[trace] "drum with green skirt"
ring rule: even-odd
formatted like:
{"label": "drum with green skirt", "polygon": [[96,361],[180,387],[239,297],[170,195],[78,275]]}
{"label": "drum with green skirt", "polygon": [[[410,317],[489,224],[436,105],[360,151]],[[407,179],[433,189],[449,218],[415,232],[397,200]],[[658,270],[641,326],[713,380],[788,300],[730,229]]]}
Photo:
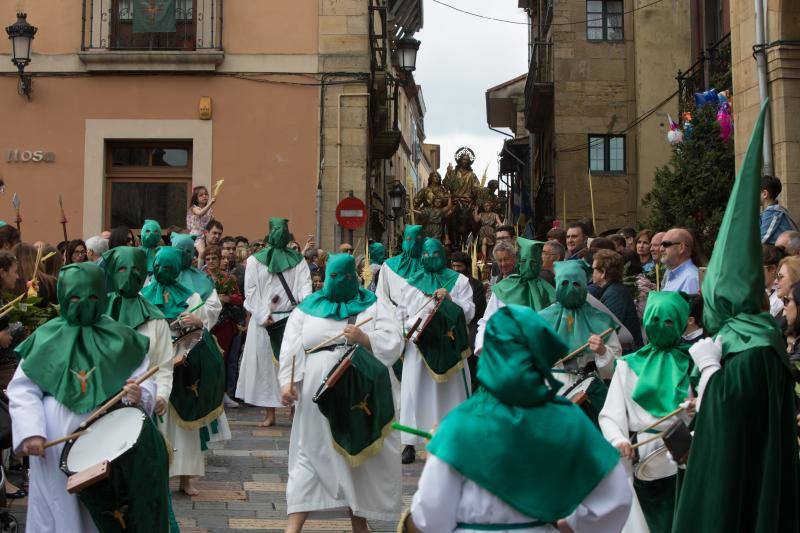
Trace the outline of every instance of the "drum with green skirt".
{"label": "drum with green skirt", "polygon": [[61,470],[69,476],[85,471],[105,461],[109,463],[107,476],[81,489],[76,495],[89,512],[98,530],[104,533],[145,533],[169,530],[168,515],[168,503],[169,489],[168,480],[169,464],[168,453],[164,439],[151,419],[139,407],[119,407],[98,418],[88,426],[88,431],[65,444],[60,461]]}
{"label": "drum with green skirt", "polygon": [[375,358],[373,354],[361,346],[355,345],[348,349],[326,377],[313,399],[329,422],[334,447],[345,459],[349,466],[354,468],[360,466],[365,460],[381,451],[384,437],[391,431],[391,424],[395,418],[395,413],[391,381],[388,368]]}
{"label": "drum with green skirt", "polygon": [[[219,417],[223,410],[222,401],[225,385],[224,361],[220,350],[213,336],[205,328],[200,335],[196,331],[188,333],[184,337],[191,335],[198,337],[185,358],[176,357],[177,362],[173,374],[173,385],[170,397],[170,406],[171,414],[176,416],[176,424],[185,429],[198,429]],[[183,337],[175,341],[178,345]]]}
{"label": "drum with green skirt", "polygon": [[444,299],[439,302],[434,310],[420,326],[412,338],[417,345],[429,374],[435,382],[442,383],[448,381],[452,375],[463,368],[465,359],[470,356],[469,338],[466,320],[462,308],[448,299]]}

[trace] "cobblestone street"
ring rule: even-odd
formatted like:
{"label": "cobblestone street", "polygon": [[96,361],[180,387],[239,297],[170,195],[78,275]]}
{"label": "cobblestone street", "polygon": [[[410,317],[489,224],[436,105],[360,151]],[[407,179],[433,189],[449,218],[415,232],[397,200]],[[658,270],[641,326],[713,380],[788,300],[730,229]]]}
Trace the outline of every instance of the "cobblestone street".
{"label": "cobblestone street", "polygon": [[[263,409],[251,407],[226,410],[232,433],[232,440],[218,445],[207,452],[206,476],[198,484],[201,494],[191,498],[177,491],[177,483],[173,483],[173,505],[182,533],[283,532],[286,524],[285,488],[288,474],[287,467],[290,425],[288,419],[288,410],[278,410],[277,426],[263,429],[257,425],[263,418]],[[310,532],[350,532],[349,520],[344,512],[326,512],[308,521],[304,530]],[[415,488],[423,463],[419,461],[409,467],[404,467],[404,504],[408,505]],[[25,517],[24,500],[12,503],[11,511],[22,524]],[[396,524],[375,522],[370,524],[375,532],[395,531]]]}

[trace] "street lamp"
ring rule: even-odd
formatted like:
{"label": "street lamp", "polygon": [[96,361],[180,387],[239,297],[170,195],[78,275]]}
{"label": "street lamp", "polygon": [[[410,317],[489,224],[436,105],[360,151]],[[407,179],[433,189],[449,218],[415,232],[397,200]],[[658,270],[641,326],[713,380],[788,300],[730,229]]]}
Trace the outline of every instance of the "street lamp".
{"label": "street lamp", "polygon": [[400,181],[395,181],[392,187],[388,192],[389,199],[391,208],[395,215],[395,219],[400,217],[404,208],[406,193],[405,189]]}
{"label": "street lamp", "polygon": [[27,23],[27,13],[17,13],[18,20],[12,25],[7,27],[6,31],[11,41],[11,61],[19,69],[19,81],[18,90],[19,94],[27,96],[28,100],[31,100],[32,84],[32,79],[30,75],[25,75],[24,70],[31,60],[31,47],[33,38],[37,31],[37,28]]}
{"label": "street lamp", "polygon": [[406,35],[398,41],[396,47],[398,55],[399,69],[404,72],[413,72],[416,67],[416,61],[417,55],[421,42],[409,35]]}

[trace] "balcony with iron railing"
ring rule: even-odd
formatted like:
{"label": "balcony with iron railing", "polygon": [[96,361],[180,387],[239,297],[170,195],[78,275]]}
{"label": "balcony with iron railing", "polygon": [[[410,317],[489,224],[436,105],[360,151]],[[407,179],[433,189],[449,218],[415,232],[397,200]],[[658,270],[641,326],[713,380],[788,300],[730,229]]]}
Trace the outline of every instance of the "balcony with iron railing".
{"label": "balcony with iron railing", "polygon": [[679,71],[676,78],[678,84],[679,114],[694,108],[694,93],[706,91],[713,88],[720,92],[732,89],[731,52],[731,37],[728,33],[718,41],[712,44],[701,53],[699,59],[684,72]]}
{"label": "balcony with iron railing", "polygon": [[554,78],[553,67],[553,42],[534,43],[531,53],[531,58],[525,90],[525,97],[526,107],[525,112],[526,128],[533,133],[540,132],[552,116],[553,110],[553,84]]}
{"label": "balcony with iron railing", "polygon": [[223,13],[223,0],[175,0],[171,3],[163,0],[83,0],[82,22],[81,59],[89,70],[136,70],[143,68],[150,70],[214,70],[224,58],[222,47]]}

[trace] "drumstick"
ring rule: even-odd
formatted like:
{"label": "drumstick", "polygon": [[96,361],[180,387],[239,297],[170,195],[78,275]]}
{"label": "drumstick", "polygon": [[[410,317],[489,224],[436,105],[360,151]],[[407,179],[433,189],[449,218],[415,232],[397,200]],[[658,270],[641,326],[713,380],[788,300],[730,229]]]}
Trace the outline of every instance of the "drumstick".
{"label": "drumstick", "polygon": [[637,433],[645,432],[654,428],[666,420],[678,414],[685,409],[683,407],[679,407],[670,413],[658,419],[657,421],[643,429]]}
{"label": "drumstick", "polygon": [[[201,301],[201,302],[185,313],[190,314],[197,310],[204,305],[205,301]],[[173,329],[177,328],[179,325],[179,318],[172,323],[170,323],[170,328]]]}
{"label": "drumstick", "polygon": [[43,446],[43,450],[48,448],[76,438],[90,431],[89,429],[85,429],[65,436],[51,441],[46,442]]}
{"label": "drumstick", "polygon": [[[323,341],[317,345],[312,348],[305,351],[307,354],[315,351],[340,338],[344,335],[344,331],[334,336]],[[371,321],[375,317],[370,317],[356,324],[355,323],[355,327],[360,327],[367,323]]]}
{"label": "drumstick", "polygon": [[414,314],[415,315],[419,314],[423,309],[433,301],[436,297],[435,295],[430,296],[425,302]]}
{"label": "drumstick", "polygon": [[632,445],[631,447],[632,449],[636,449],[639,447],[659,439],[661,439],[666,431],[658,434],[650,438]]}
{"label": "drumstick", "polygon": [[[556,366],[570,360],[584,351],[589,346],[589,342],[587,342],[566,356],[556,362],[553,366]],[[604,337],[612,332],[615,328],[609,328],[599,334],[600,337]]]}
{"label": "drumstick", "polygon": [[393,422],[391,427],[396,430],[408,433],[425,438],[429,440],[433,438],[433,436],[431,433],[421,430],[402,425],[396,422]]}
{"label": "drumstick", "polygon": [[290,383],[293,388],[295,373],[295,367],[296,357],[293,353],[292,359],[291,374],[291,378]]}
{"label": "drumstick", "polygon": [[[107,412],[110,408],[120,401],[125,394],[124,388],[123,389],[99,408],[83,422],[81,423],[80,427],[85,428],[88,424]],[[137,385],[139,385],[154,375],[159,370],[160,366],[155,366],[137,378],[134,382]]]}

